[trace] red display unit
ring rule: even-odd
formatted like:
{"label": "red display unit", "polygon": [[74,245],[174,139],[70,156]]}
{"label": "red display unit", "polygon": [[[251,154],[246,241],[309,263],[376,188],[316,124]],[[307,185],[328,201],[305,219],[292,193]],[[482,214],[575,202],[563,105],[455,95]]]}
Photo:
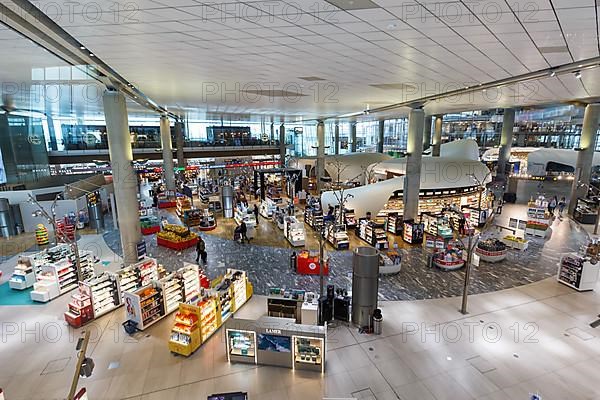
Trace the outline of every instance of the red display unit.
{"label": "red display unit", "polygon": [[[297,256],[296,269],[296,273],[303,275],[319,275],[320,271],[320,267],[319,260],[318,256],[311,256],[308,251],[303,251]],[[328,275],[329,271],[328,267],[328,263],[329,262],[325,261],[323,271],[323,275]]]}
{"label": "red display unit", "polygon": [[148,235],[160,232],[160,226],[153,226],[155,227],[141,228],[141,233],[144,235]]}
{"label": "red display unit", "polygon": [[163,200],[159,200],[158,204],[158,208],[162,209],[167,208],[172,208],[176,207],[176,201]]}
{"label": "red display unit", "polygon": [[158,237],[157,238],[157,244],[160,246],[166,247],[173,250],[183,250],[192,247],[196,245],[198,241],[198,238],[196,237],[190,240],[178,242],[175,242]]}

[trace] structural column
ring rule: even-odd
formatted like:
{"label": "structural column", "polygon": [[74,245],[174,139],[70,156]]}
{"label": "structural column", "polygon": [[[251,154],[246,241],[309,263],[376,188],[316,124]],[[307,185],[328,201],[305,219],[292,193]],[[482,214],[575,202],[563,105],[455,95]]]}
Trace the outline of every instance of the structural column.
{"label": "structural column", "polygon": [[515,109],[504,109],[503,124],[500,142],[500,146],[498,160],[496,177],[500,177],[504,178],[507,172],[507,164],[509,163],[511,151],[513,135],[513,129],[515,121]]}
{"label": "structural column", "polygon": [[384,151],[384,144],[385,124],[385,120],[380,120],[379,123],[378,141],[377,146],[377,152],[379,153],[383,153]]}
{"label": "structural column", "polygon": [[334,153],[335,155],[339,155],[340,147],[340,142],[339,127],[339,123],[336,122],[335,124],[334,137],[334,147],[335,145]]}
{"label": "structural column", "polygon": [[280,164],[281,168],[285,168],[286,146],[285,140],[286,142],[285,128],[284,124],[281,124],[279,130],[279,135],[280,157]]}
{"label": "structural column", "polygon": [[432,140],[432,156],[436,157],[440,156],[441,145],[442,139],[442,130],[443,116],[439,115],[435,117],[434,126],[434,130]]}
{"label": "structural column", "polygon": [[172,143],[169,118],[166,116],[161,116],[160,123],[160,131],[162,147],[163,165],[163,169],[166,187],[167,189],[172,191],[176,190],[176,185],[174,171],[174,165],[172,149]]}
{"label": "structural column", "polygon": [[425,118],[424,126],[423,139],[423,150],[427,150],[431,146],[432,124],[432,116],[428,116],[426,117]]}
{"label": "structural column", "polygon": [[106,91],[103,96],[103,102],[106,124],[109,152],[113,177],[114,192],[116,201],[119,228],[123,253],[123,262],[127,265],[137,262],[137,245],[142,239],[138,213],[131,211],[139,208],[137,197],[138,191],[137,175],[133,167],[133,158],[125,97],[118,91]]}
{"label": "structural column", "polygon": [[183,122],[177,121],[174,126],[175,128],[175,134],[177,153],[178,168],[186,168],[186,162],[184,152],[185,141],[184,136]]}
{"label": "structural column", "polygon": [[274,125],[273,121],[270,125],[270,140],[271,146],[275,139],[274,129]]}
{"label": "structural column", "polygon": [[316,175],[317,183],[317,193],[320,195],[322,187],[322,183],[321,179],[324,175],[325,149],[325,132],[324,125],[323,121],[318,121],[317,128],[317,171]]}
{"label": "structural column", "polygon": [[568,213],[572,215],[576,207],[577,199],[586,197],[589,187],[597,132],[600,119],[600,104],[588,104],[585,110],[575,171],[575,178],[572,187]]}
{"label": "structural column", "polygon": [[408,137],[407,148],[407,161],[403,192],[404,212],[404,220],[416,220],[418,216],[418,208],[421,177],[422,147],[423,139],[424,109],[412,109],[409,115]]}
{"label": "structural column", "polygon": [[350,125],[350,149],[351,153],[355,153],[357,150],[357,131],[356,122],[351,120]]}

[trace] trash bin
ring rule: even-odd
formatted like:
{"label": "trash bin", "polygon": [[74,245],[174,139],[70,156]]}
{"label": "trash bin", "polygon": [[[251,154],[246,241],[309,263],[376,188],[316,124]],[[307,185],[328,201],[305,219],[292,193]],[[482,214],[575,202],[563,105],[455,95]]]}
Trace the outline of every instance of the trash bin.
{"label": "trash bin", "polygon": [[382,314],[380,309],[375,309],[373,313],[372,320],[373,318],[373,333],[379,336],[382,332],[382,323],[383,319]]}

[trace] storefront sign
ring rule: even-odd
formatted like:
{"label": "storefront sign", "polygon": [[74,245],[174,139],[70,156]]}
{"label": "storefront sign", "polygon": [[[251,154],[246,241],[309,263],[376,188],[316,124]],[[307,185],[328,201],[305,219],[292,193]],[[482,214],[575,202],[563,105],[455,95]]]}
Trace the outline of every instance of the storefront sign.
{"label": "storefront sign", "polygon": [[139,262],[141,260],[146,256],[147,252],[146,242],[142,241],[141,242],[137,244],[136,251],[137,249],[137,256]]}
{"label": "storefront sign", "polygon": [[279,329],[266,328],[266,333],[277,334],[282,334],[282,331]]}

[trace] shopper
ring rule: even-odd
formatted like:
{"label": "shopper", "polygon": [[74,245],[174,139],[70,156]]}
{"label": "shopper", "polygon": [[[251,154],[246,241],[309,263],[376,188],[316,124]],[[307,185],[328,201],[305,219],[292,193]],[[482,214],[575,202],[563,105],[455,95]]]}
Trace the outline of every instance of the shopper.
{"label": "shopper", "polygon": [[558,204],[558,206],[559,216],[562,217],[563,215],[564,210],[566,206],[566,199],[563,195],[560,200]]}
{"label": "shopper", "polygon": [[243,222],[243,219],[240,225],[241,243],[243,244],[245,239],[248,244],[250,242],[249,238],[247,236],[247,226],[244,220]]}
{"label": "shopper", "polygon": [[206,245],[202,237],[198,235],[198,242],[196,245],[196,253],[197,251],[196,263],[198,263],[200,259],[202,260],[202,264],[205,265],[207,264],[207,258]]}
{"label": "shopper", "polygon": [[256,223],[258,226],[259,222],[259,209],[257,205],[258,204],[254,204],[253,212],[256,220]]}
{"label": "shopper", "polygon": [[553,214],[558,202],[557,197],[555,196],[553,196],[549,202],[548,205],[548,211],[551,213],[549,214]]}

